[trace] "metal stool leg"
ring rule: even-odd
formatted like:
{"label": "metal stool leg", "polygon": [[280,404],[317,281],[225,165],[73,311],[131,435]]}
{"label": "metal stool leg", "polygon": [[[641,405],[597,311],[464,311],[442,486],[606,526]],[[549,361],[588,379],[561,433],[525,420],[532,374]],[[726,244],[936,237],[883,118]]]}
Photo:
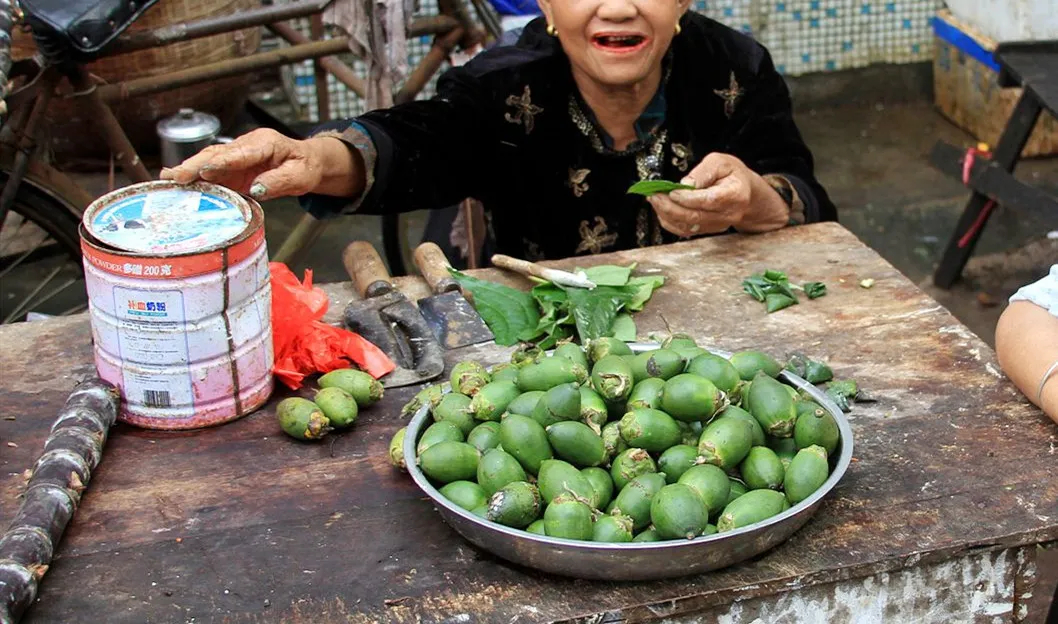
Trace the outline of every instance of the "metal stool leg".
{"label": "metal stool leg", "polygon": [[[959,246],[960,240],[979,218],[987,203],[989,198],[982,194],[974,192],[956,226],[934,275],[935,286],[946,289],[951,287],[960,276],[986,224],[989,215],[984,215],[984,220],[976,232],[964,247]],[[993,153],[993,161],[1007,171],[1012,172],[1022,152],[1041,113],[1041,105],[1032,93],[1026,89],[1020,98],[1005,128]]]}

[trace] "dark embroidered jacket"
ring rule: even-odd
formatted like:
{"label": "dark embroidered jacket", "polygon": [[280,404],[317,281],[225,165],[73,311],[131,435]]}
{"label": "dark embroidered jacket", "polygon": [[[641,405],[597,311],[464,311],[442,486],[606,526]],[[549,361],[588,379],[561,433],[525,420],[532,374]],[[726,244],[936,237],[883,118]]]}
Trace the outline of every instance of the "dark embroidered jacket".
{"label": "dark embroidered jacket", "polygon": [[542,18],[530,23],[515,46],[494,48],[440,77],[436,97],[368,113],[352,121],[328,123],[319,130],[335,134],[362,152],[369,167],[369,188],[358,202],[308,195],[302,202],[318,218],[351,211],[376,214],[448,207],[470,196],[481,200],[489,213],[499,252],[534,259],[604,252],[676,241],[678,237],[662,229],[646,199],[625,193],[634,182],[648,177],[678,181],[710,152],[731,153],[767,179],[791,204],[791,224],[836,219],[836,209],[813,174],[813,159],[793,121],[788,89],[766,50],[752,39],[697,13],[688,13],[667,57],[663,120],[645,138],[621,153],[610,150],[572,81],[569,62],[556,38],[546,35]]}

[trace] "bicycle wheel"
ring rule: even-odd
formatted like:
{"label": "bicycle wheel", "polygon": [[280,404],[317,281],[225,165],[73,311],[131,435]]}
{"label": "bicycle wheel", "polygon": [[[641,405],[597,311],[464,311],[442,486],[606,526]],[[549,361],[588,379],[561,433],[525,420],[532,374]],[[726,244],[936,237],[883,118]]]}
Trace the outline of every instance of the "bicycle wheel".
{"label": "bicycle wheel", "polygon": [[[80,312],[88,308],[78,235],[79,215],[75,207],[29,180],[23,180],[13,204],[0,230],[0,323],[4,324],[29,320],[41,316],[60,316]],[[0,182],[7,184],[8,172],[0,171]]]}

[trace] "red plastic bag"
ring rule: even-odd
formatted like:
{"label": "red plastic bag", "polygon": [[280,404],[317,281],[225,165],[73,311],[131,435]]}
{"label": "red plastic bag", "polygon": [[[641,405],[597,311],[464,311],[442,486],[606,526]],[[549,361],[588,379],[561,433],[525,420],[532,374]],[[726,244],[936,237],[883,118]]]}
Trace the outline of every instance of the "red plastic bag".
{"label": "red plastic bag", "polygon": [[272,297],[272,325],[275,360],[273,372],[276,378],[291,389],[298,389],[306,376],[349,367],[354,364],[377,379],[394,370],[395,364],[377,347],[357,334],[319,321],[327,311],[329,303],[327,296],[321,289],[312,286],[312,271],[306,269],[304,283],[300,281],[284,263],[270,262]]}

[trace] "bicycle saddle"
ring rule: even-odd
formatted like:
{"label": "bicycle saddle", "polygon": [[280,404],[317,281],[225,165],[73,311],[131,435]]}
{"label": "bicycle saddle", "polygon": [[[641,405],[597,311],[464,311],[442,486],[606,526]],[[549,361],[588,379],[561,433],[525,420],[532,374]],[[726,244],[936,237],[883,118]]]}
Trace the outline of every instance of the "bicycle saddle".
{"label": "bicycle saddle", "polygon": [[146,10],[159,0],[21,0],[21,6],[29,18],[30,24],[37,36],[60,40],[65,47],[83,60],[90,60],[119,35]]}

